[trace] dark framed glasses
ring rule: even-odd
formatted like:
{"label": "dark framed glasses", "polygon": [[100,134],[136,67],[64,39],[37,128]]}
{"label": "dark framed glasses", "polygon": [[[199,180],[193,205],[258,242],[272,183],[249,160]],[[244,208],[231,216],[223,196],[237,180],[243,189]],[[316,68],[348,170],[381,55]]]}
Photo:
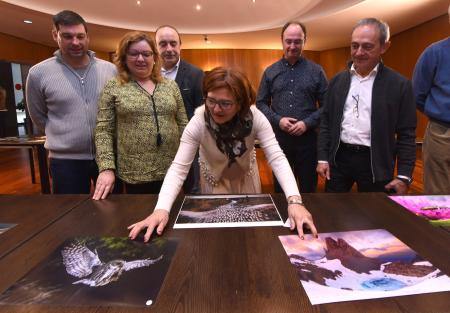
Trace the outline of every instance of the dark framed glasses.
{"label": "dark framed glasses", "polygon": [[131,58],[138,58],[140,54],[143,58],[149,58],[153,56],[155,54],[151,51],[142,51],[131,49],[128,51],[127,52],[127,56],[129,56]]}
{"label": "dark framed glasses", "polygon": [[356,95],[352,95],[352,98],[355,104],[354,109],[353,107],[353,112],[356,116],[356,118],[359,118],[359,96],[357,93]]}
{"label": "dark framed glasses", "polygon": [[223,110],[229,110],[232,106],[234,103],[233,101],[225,100],[217,100],[213,98],[209,97],[205,97],[207,98],[204,98],[204,102],[208,108],[209,107],[211,109],[215,109],[213,108],[217,105]]}

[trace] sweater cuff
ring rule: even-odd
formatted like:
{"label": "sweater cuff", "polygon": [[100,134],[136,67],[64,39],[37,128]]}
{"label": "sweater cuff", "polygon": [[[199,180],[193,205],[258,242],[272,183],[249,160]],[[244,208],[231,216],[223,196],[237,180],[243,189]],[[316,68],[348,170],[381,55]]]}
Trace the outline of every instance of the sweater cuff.
{"label": "sweater cuff", "polygon": [[115,171],[116,169],[115,163],[113,161],[109,161],[99,162],[97,161],[98,166],[99,170],[99,172],[101,172],[105,170],[111,170]]}

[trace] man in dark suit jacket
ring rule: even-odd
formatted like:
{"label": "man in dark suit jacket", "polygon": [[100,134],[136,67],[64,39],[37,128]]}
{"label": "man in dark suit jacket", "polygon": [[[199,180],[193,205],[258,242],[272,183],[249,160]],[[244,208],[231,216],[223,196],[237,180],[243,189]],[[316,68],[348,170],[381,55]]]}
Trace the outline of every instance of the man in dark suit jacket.
{"label": "man in dark suit jacket", "polygon": [[175,28],[169,25],[162,25],[156,31],[156,43],[163,62],[162,67],[162,76],[175,80],[179,87],[182,95],[187,115],[189,119],[193,116],[196,107],[201,105],[203,96],[202,93],[202,84],[204,74],[202,70],[185,61],[180,59],[181,40],[179,34]]}
{"label": "man in dark suit jacket", "polygon": [[[176,81],[180,89],[188,118],[191,119],[196,108],[202,104],[203,95],[202,92],[202,84],[204,74],[202,70],[187,62],[180,59],[181,39],[177,30],[172,26],[168,25],[164,25],[157,28],[156,33],[156,41],[162,60],[162,65],[161,74],[165,77]],[[199,172],[198,157],[196,157],[193,162],[191,169],[186,179],[184,186],[185,193],[199,193]]]}

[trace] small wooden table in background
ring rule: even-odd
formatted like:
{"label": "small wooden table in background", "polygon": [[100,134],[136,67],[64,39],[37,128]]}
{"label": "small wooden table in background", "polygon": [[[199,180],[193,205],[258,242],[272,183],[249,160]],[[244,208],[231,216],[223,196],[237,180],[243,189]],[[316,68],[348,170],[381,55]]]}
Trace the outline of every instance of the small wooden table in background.
{"label": "small wooden table in background", "polygon": [[[46,150],[44,146],[46,138],[45,136],[40,136],[36,137],[32,136],[22,136],[20,137],[8,137],[0,138],[0,148],[31,148],[35,150],[37,154],[40,178],[41,190],[43,194],[50,194],[51,192]],[[32,174],[32,181],[34,176],[34,164],[32,159],[30,163]]]}

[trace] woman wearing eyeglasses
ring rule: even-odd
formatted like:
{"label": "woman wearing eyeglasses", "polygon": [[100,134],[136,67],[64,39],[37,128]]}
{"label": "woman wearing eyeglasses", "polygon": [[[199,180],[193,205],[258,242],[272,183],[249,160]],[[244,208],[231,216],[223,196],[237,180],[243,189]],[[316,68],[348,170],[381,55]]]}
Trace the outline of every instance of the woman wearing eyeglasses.
{"label": "woman wearing eyeglasses", "polygon": [[299,234],[303,238],[303,224],[309,227],[314,235],[318,235],[311,216],[304,206],[293,174],[286,158],[279,146],[269,122],[263,114],[255,106],[251,106],[255,99],[254,91],[245,75],[238,70],[218,67],[214,69],[206,75],[203,83],[204,105],[198,108],[183,133],[179,149],[173,162],[167,173],[153,213],[145,219],[129,226],[130,232],[129,237],[134,240],[142,229],[148,227],[143,240],[148,241],[153,230],[157,227],[157,233],[161,234],[168,221],[170,210],[188,172],[198,148],[201,178],[200,182],[201,194],[236,194],[261,193],[260,179],[254,149],[255,140],[259,141],[268,161],[281,185],[288,200],[288,212],[292,230],[296,227]]}
{"label": "woman wearing eyeglasses", "polygon": [[104,199],[112,192],[116,176],[124,182],[126,193],[159,193],[163,179],[176,153],[183,130],[187,123],[187,118],[181,95],[177,85],[174,81],[162,78],[160,73],[161,63],[154,41],[146,34],[142,32],[131,32],[124,35],[120,41],[116,52],[115,61],[118,71],[118,76],[106,84],[99,102],[99,108],[95,133],[96,159],[100,172],[93,197],[94,200]]}

